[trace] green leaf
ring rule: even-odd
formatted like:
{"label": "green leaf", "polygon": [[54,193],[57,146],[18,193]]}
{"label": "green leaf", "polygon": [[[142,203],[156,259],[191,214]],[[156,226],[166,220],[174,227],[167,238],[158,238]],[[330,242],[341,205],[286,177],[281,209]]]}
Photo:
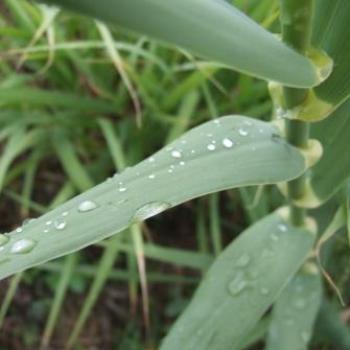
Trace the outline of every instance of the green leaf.
{"label": "green leaf", "polygon": [[171,207],[205,194],[239,186],[275,183],[298,177],[305,170],[305,159],[298,150],[289,145],[278,135],[278,131],[272,124],[240,116],[228,116],[204,124],[191,130],[159,152],[134,167],[130,168],[88,191],[38,219],[30,222],[8,236],[8,241],[1,235],[3,243],[0,254],[0,277],[3,278],[16,272],[68,253],[75,251],[120,231],[136,221],[141,221]]}
{"label": "green leaf", "polygon": [[251,227],[225,249],[210,268],[205,278],[196,292],[189,306],[175,324],[163,343],[161,350],[187,350],[191,349],[212,350],[234,350],[239,349],[241,342],[275,300],[283,288],[305,260],[312,247],[314,235],[303,229],[299,229],[288,225],[276,211]]}
{"label": "green leaf", "polygon": [[[332,196],[344,183],[350,177],[350,158],[347,151],[349,143],[350,131],[350,100],[341,105],[330,117],[318,123],[312,124],[312,137],[319,140],[323,147],[323,155],[319,162],[312,168],[311,179],[311,189],[315,197],[315,204],[321,204]],[[335,165],[335,159],[337,163]]]}
{"label": "green leaf", "polygon": [[320,275],[315,265],[307,264],[293,279],[284,290],[273,308],[272,319],[268,336],[266,350],[306,350],[311,337],[315,320],[320,307],[322,296],[322,288]]}
{"label": "green leaf", "polygon": [[315,89],[317,96],[333,105],[335,107],[342,103],[346,99],[350,96],[350,42],[347,35],[350,21],[350,4],[349,0],[317,0],[315,3],[315,11],[313,27],[313,45],[326,51],[329,56],[334,60],[334,68],[329,78]]}
{"label": "green leaf", "polygon": [[306,87],[317,85],[320,81],[319,75],[311,61],[298,54],[233,6],[222,0],[180,0],[174,1],[150,0],[47,0],[48,3],[55,4],[132,30],[191,50],[201,55],[243,72],[259,77],[280,82],[287,86]]}

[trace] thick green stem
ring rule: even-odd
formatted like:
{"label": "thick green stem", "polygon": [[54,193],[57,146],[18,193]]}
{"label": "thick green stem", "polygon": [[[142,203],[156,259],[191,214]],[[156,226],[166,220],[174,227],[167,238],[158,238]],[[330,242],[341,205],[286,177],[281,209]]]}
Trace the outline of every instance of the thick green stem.
{"label": "thick green stem", "polygon": [[[313,0],[281,0],[281,14],[282,36],[284,42],[302,54],[306,54],[310,44],[311,23],[313,10]],[[305,209],[295,205],[294,201],[301,198],[305,192],[306,180],[306,174],[288,183],[288,196],[290,205],[291,221],[294,225],[299,226],[304,224],[306,213]],[[304,147],[307,145],[309,136],[309,124],[298,120],[286,120],[287,138],[289,142],[297,147]],[[308,94],[308,90],[302,89],[288,88],[286,87],[283,89],[286,107],[289,109],[299,105],[304,101]]]}

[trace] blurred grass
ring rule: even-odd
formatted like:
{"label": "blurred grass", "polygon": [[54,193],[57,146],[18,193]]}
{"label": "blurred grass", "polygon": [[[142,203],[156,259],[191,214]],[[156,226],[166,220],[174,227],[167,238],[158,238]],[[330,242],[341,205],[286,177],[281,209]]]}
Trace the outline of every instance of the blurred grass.
{"label": "blurred grass", "polygon": [[[221,68],[216,64],[198,59],[183,51],[162,46],[144,37],[139,38],[127,35],[113,28],[102,27],[91,20],[37,6],[25,0],[4,0],[0,5],[0,232],[6,232],[26,219],[37,216],[110,176],[115,172],[144,158],[193,126],[220,115],[241,114],[269,120],[271,106],[265,83]],[[275,189],[267,187],[235,190],[194,201],[146,222],[131,235],[99,243],[76,254],[46,264],[0,283],[1,318],[0,349],[45,349],[63,349],[71,329],[70,344],[75,349],[154,349],[174,319],[186,305],[201,275],[224,246],[245,227],[263,216],[280,203],[280,197]],[[276,0],[236,0],[236,4],[265,26],[274,28],[278,14]]]}

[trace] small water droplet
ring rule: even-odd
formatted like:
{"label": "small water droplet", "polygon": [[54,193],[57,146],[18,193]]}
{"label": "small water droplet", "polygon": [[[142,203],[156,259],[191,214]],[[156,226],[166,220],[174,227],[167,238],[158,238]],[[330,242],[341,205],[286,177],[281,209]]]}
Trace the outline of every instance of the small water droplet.
{"label": "small water droplet", "polygon": [[49,229],[44,229],[43,231],[44,233],[48,233],[49,231]]}
{"label": "small water droplet", "polygon": [[182,167],[183,165],[184,167],[185,163],[184,161],[180,161],[179,163]]}
{"label": "small water droplet", "polygon": [[22,233],[23,232],[23,228],[22,227],[18,227],[15,231],[17,233]]}
{"label": "small water droplet", "polygon": [[278,241],[279,240],[279,236],[277,234],[273,233],[270,235],[271,240],[276,241]]}
{"label": "small water droplet", "polygon": [[47,220],[49,221],[46,221],[45,225],[49,226],[52,225],[52,221],[51,220]]}
{"label": "small water droplet", "polygon": [[297,299],[294,303],[295,308],[300,309],[301,309],[305,308],[306,304],[306,301],[303,299]]}
{"label": "small water droplet", "polygon": [[181,152],[177,150],[173,150],[171,153],[171,156],[174,158],[180,158],[182,157],[182,153]]}
{"label": "small water droplet", "polygon": [[54,221],[54,227],[58,230],[64,230],[67,224],[66,224],[65,220],[64,220],[60,218]]}
{"label": "small water droplet", "polygon": [[195,154],[196,152],[193,148],[191,151],[191,154]]}
{"label": "small water droplet", "polygon": [[287,232],[288,228],[287,225],[283,224],[279,224],[278,227],[279,230],[283,232]]}
{"label": "small water droplet", "polygon": [[309,341],[311,337],[310,333],[306,331],[300,333],[302,334],[300,335],[302,340],[306,343],[309,342]]}
{"label": "small water droplet", "polygon": [[124,192],[128,189],[125,187],[119,187],[118,191],[119,189],[119,192]]}
{"label": "small water droplet", "polygon": [[238,133],[242,136],[247,136],[249,134],[247,130],[243,128],[239,128]]}
{"label": "small water droplet", "polygon": [[21,239],[13,244],[11,247],[10,252],[13,254],[24,254],[29,252],[35,247],[36,243],[34,240],[28,239]]}
{"label": "small water droplet", "polygon": [[8,241],[9,240],[8,236],[4,235],[5,234],[0,234],[0,246],[1,246],[5,245]]}
{"label": "small water droplet", "polygon": [[244,254],[237,260],[236,265],[239,267],[243,267],[247,266],[250,262],[251,260],[249,255],[248,254]]}
{"label": "small water droplet", "polygon": [[216,147],[215,145],[211,143],[212,144],[207,145],[207,149],[210,151],[213,151],[217,148]]}
{"label": "small water droplet", "polygon": [[138,221],[138,222],[143,221],[158,214],[171,207],[172,206],[168,203],[164,202],[150,202],[139,208],[135,213],[133,217],[133,220]]}
{"label": "small water droplet", "polygon": [[[97,204],[93,201],[89,200],[84,200],[86,201],[81,202],[78,207],[78,211],[81,212],[88,212],[93,210],[97,208]],[[55,227],[57,228],[56,225]]]}
{"label": "small water droplet", "polygon": [[268,295],[269,293],[269,289],[268,289],[264,287],[263,286],[260,290],[260,293],[263,295]]}
{"label": "small water droplet", "polygon": [[62,213],[62,216],[65,217],[69,215],[69,213],[70,212],[66,211]]}
{"label": "small water droplet", "polygon": [[147,177],[150,179],[154,179],[155,177],[155,175],[153,174],[151,174]]}
{"label": "small water droplet", "polygon": [[152,163],[153,161],[154,163],[155,159],[153,156],[149,158],[148,161]]}
{"label": "small water droplet", "polygon": [[224,138],[222,141],[222,145],[226,148],[231,148],[233,145],[233,141],[229,138]]}
{"label": "small water droplet", "polygon": [[248,283],[246,279],[244,278],[243,274],[238,274],[235,279],[231,282],[230,283],[228,287],[230,293],[234,296],[238,295],[240,293],[245,289],[248,287]]}

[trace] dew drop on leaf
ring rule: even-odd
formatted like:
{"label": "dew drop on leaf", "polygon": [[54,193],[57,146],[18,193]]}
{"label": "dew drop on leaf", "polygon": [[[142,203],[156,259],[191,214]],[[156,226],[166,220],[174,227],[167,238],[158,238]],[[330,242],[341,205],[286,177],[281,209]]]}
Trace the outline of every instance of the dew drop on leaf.
{"label": "dew drop on leaf", "polygon": [[23,232],[23,228],[22,227],[18,227],[15,231],[17,233],[22,233]]}
{"label": "dew drop on leaf", "polygon": [[239,267],[243,267],[247,266],[250,262],[251,260],[248,254],[244,254],[237,260],[236,265]]}
{"label": "dew drop on leaf", "polygon": [[143,221],[158,214],[171,207],[172,206],[168,203],[164,202],[150,202],[139,208],[135,213],[133,217],[133,220],[139,222]]}
{"label": "dew drop on leaf", "polygon": [[238,133],[242,136],[247,136],[249,134],[247,130],[243,128],[239,128]]}
{"label": "dew drop on leaf", "polygon": [[214,151],[216,149],[215,145],[211,143],[212,144],[207,145],[207,149],[210,151]]}
{"label": "dew drop on leaf", "polygon": [[54,227],[58,230],[64,230],[66,226],[66,221],[60,218],[54,221]]}
{"label": "dew drop on leaf", "polygon": [[86,200],[82,202],[81,202],[78,208],[78,211],[81,212],[88,212],[93,210],[97,208],[97,204],[94,202],[90,200]]}
{"label": "dew drop on leaf", "polygon": [[180,158],[182,157],[182,153],[181,152],[177,150],[173,150],[171,153],[171,156],[174,158]]}
{"label": "dew drop on leaf", "polygon": [[21,239],[13,244],[10,250],[11,253],[14,254],[22,254],[29,253],[35,247],[36,243],[34,240],[28,239]]}
{"label": "dew drop on leaf", "polygon": [[228,138],[224,138],[222,141],[222,145],[226,148],[231,148],[233,146],[233,142],[232,140]]}

